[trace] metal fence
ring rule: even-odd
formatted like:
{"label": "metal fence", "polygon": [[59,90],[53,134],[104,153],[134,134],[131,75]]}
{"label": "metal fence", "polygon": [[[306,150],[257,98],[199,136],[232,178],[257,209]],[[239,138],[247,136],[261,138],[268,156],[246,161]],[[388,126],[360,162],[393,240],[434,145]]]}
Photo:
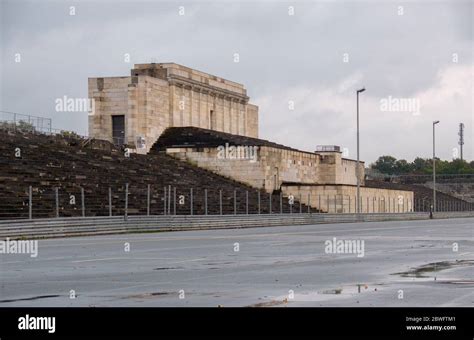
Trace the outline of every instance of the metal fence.
{"label": "metal fence", "polygon": [[88,136],[79,134],[75,132],[60,129],[56,129],[52,127],[52,119],[43,117],[6,111],[0,111],[0,128],[10,130],[22,132],[38,133],[43,134],[50,135],[54,135],[73,136],[78,138],[85,139],[89,138]]}
{"label": "metal fence", "polygon": [[0,111],[0,123],[2,127],[8,128],[29,131],[34,131],[46,133],[52,133],[52,119],[36,116],[6,111]]}
{"label": "metal fence", "polygon": [[[356,209],[356,197],[335,195],[299,196],[289,195],[285,196],[281,193],[266,193],[258,190],[185,188],[172,186],[155,187],[151,185],[143,187],[131,186],[127,183],[122,186],[107,187],[98,185],[94,186],[62,188],[58,187],[28,187],[24,192],[13,197],[2,197],[0,205],[0,219],[25,219],[70,217],[121,216],[126,220],[128,216],[183,215],[229,215],[270,214],[307,214],[318,213],[341,214],[354,214]],[[360,212],[366,214],[424,212],[428,212],[432,209],[430,200],[420,199],[413,200],[379,197],[360,197]],[[458,200],[447,201],[439,200],[435,210],[439,212],[451,212],[474,211],[474,204]]]}

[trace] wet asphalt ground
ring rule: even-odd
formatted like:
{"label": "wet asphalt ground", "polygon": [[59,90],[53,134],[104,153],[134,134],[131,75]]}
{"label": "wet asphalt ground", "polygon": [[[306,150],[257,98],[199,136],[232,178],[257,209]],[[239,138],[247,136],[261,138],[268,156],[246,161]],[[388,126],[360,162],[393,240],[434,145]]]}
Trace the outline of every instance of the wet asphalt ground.
{"label": "wet asphalt ground", "polygon": [[[149,307],[172,306],[345,306],[352,307],[375,306],[474,306],[474,218],[457,219],[335,224],[176,232],[38,240],[38,256],[34,258],[27,254],[0,254],[0,307],[24,306],[126,306]],[[338,248],[347,252],[329,252],[328,244],[340,245],[343,241],[357,241],[360,248]]]}

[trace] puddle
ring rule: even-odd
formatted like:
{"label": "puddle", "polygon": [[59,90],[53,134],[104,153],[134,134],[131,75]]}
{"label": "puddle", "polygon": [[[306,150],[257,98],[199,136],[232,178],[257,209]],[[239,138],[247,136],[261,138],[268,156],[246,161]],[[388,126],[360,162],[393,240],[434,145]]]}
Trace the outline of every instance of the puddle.
{"label": "puddle", "polygon": [[5,303],[23,301],[29,301],[41,299],[58,297],[61,295],[42,295],[40,296],[36,296],[27,298],[23,298],[6,300],[0,300],[0,303]]}
{"label": "puddle", "polygon": [[408,271],[390,274],[393,275],[399,275],[403,277],[420,278],[426,278],[430,277],[430,273],[438,272],[440,271],[457,267],[470,266],[474,265],[474,260],[458,260],[454,261],[446,261],[431,263],[417,267],[413,268]]}
{"label": "puddle", "polygon": [[154,292],[150,293],[146,293],[133,295],[126,296],[121,298],[127,299],[125,298],[136,298],[140,299],[149,298],[156,296],[164,296],[168,295],[175,294],[175,292]]}
{"label": "puddle", "polygon": [[283,299],[285,300],[273,300],[265,302],[254,304],[247,306],[248,307],[270,307],[285,304],[289,303],[287,299]]}
{"label": "puddle", "polygon": [[154,270],[171,270],[180,269],[182,268],[176,267],[158,267],[153,269]]}
{"label": "puddle", "polygon": [[339,289],[334,289],[322,291],[320,294],[333,294],[337,295],[342,293],[343,289],[341,288],[337,288]]}

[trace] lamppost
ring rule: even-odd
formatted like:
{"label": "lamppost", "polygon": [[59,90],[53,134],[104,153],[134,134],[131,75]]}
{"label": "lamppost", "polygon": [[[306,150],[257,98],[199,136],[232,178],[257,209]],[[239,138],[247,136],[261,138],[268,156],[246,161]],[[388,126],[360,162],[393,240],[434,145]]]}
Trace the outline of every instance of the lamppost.
{"label": "lamppost", "polygon": [[359,145],[359,94],[365,91],[365,88],[362,88],[356,91],[357,101],[357,163],[356,167],[357,187],[357,191],[356,210],[357,214],[360,214],[360,172]]}
{"label": "lamppost", "polygon": [[440,122],[438,119],[437,121],[433,121],[433,212],[436,212],[436,166],[435,145],[435,126]]}

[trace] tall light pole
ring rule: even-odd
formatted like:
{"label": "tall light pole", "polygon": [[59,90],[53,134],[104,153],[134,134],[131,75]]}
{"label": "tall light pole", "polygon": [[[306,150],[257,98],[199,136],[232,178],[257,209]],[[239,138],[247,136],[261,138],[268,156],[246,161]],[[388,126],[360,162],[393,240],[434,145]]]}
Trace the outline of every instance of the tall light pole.
{"label": "tall light pole", "polygon": [[437,121],[433,121],[433,212],[436,212],[436,165],[435,146],[435,126],[440,122],[438,119]]}
{"label": "tall light pole", "polygon": [[356,210],[357,214],[360,214],[360,169],[359,148],[359,94],[365,91],[365,88],[362,88],[356,91],[357,101],[357,163],[356,167],[357,187],[357,197],[356,204],[357,208]]}
{"label": "tall light pole", "polygon": [[464,125],[465,124],[461,123],[459,125],[459,131],[458,136],[459,134],[459,140],[458,144],[460,145],[460,158],[462,162],[463,160],[463,154],[464,136]]}

